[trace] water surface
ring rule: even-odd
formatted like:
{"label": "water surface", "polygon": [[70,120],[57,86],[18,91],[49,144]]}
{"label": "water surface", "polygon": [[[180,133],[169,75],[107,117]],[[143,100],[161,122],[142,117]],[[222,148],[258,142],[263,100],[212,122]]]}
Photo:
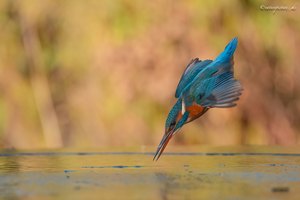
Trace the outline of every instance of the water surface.
{"label": "water surface", "polygon": [[156,162],[152,161],[154,148],[110,148],[91,151],[66,150],[54,151],[0,151],[0,199],[137,199],[261,199],[299,199],[300,193],[300,148],[260,147],[205,147],[199,148],[175,147],[171,148]]}

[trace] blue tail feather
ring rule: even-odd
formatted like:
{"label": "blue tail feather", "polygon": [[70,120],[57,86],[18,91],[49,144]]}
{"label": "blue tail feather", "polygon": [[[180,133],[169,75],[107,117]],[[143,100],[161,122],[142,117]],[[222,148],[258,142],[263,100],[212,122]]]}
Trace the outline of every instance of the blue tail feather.
{"label": "blue tail feather", "polygon": [[221,54],[219,54],[215,60],[215,61],[226,62],[230,61],[230,60],[232,57],[237,47],[238,42],[238,38],[236,37],[232,39],[227,45],[224,50]]}

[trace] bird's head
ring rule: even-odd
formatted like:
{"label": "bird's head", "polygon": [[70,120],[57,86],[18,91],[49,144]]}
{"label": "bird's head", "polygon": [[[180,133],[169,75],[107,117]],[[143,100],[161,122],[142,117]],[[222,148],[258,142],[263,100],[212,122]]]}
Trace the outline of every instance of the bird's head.
{"label": "bird's head", "polygon": [[179,99],[170,111],[166,120],[165,127],[165,133],[158,147],[155,155],[153,160],[158,160],[161,155],[163,152],[169,141],[177,131],[179,131],[182,126],[184,125],[188,118],[189,113],[188,112],[184,112],[184,114],[182,114],[182,107],[181,100]]}

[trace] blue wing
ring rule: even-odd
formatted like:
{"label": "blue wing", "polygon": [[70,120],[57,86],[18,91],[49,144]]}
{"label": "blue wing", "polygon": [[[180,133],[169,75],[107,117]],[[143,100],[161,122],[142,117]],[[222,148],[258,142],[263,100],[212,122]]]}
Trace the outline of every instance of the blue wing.
{"label": "blue wing", "polygon": [[194,92],[193,90],[193,95],[195,99],[196,102],[204,107],[232,107],[236,105],[236,103],[235,103],[239,98],[243,89],[239,81],[235,79],[234,80],[233,73],[229,71],[224,73],[217,76],[212,77],[203,81],[201,85]]}
{"label": "blue wing", "polygon": [[228,43],[223,52],[219,54],[214,61],[210,62],[197,73],[193,74],[193,80],[192,78],[190,82],[185,83],[183,89],[181,86],[180,91],[181,92],[176,94],[179,96],[181,95],[184,96],[189,96],[188,100],[189,100],[187,103],[192,100],[191,95],[192,91],[194,91],[198,88],[199,88],[203,81],[211,77],[219,75],[229,71],[233,72],[233,66],[234,64],[233,59],[233,55],[237,46],[238,41],[236,37]]}
{"label": "blue wing", "polygon": [[242,89],[240,83],[234,79],[233,74],[233,55],[235,51],[237,44],[237,38],[233,38],[225,48],[223,52],[212,62],[211,62],[202,70],[194,77],[192,81],[188,83],[181,93],[184,99],[185,104],[188,105],[195,101],[199,104],[205,107],[227,107],[234,106],[234,103],[240,94]]}
{"label": "blue wing", "polygon": [[197,74],[203,70],[206,66],[212,62],[212,60],[206,60],[202,61],[197,58],[195,58],[188,64],[183,74],[182,75],[177,87],[175,94],[175,97],[178,98],[182,92],[185,87],[195,78]]}

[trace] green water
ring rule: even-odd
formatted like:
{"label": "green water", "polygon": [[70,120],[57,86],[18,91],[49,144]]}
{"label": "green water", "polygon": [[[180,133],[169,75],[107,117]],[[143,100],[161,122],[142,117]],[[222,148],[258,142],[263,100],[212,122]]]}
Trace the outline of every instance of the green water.
{"label": "green water", "polygon": [[110,148],[91,151],[66,150],[56,151],[17,151],[0,151],[0,199],[163,199],[283,199],[300,199],[300,148],[258,147],[206,147],[196,148],[170,147],[157,163],[152,161],[154,148]]}

